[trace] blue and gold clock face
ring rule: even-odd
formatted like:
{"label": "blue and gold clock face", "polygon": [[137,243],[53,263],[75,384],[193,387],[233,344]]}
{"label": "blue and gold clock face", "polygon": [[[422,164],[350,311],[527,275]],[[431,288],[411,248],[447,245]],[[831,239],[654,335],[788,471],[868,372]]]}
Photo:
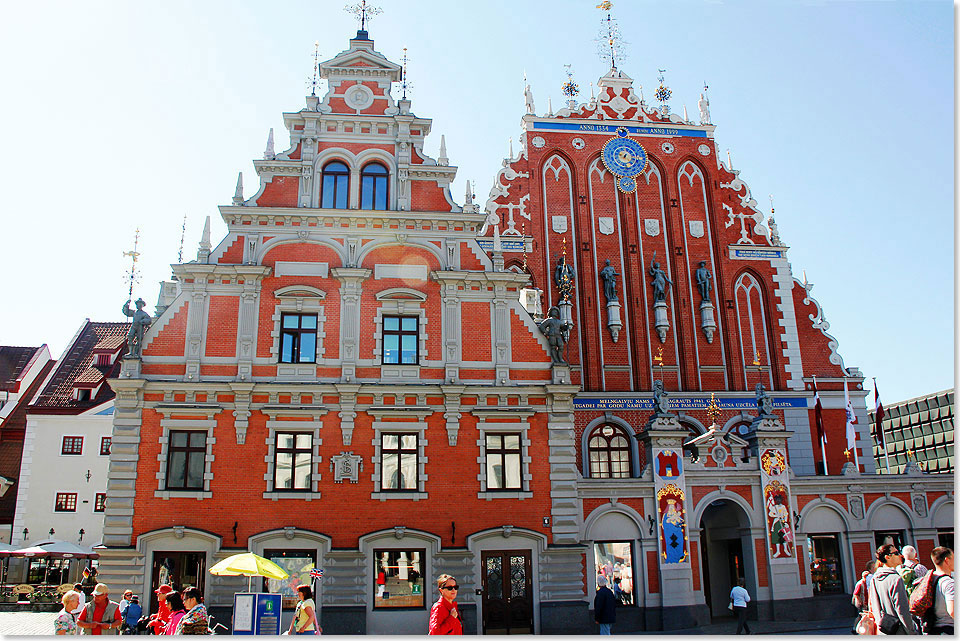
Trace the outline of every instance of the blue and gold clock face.
{"label": "blue and gold clock face", "polygon": [[607,169],[620,178],[618,185],[622,191],[631,192],[637,187],[633,178],[641,173],[646,169],[648,161],[646,152],[640,144],[627,137],[627,132],[621,127],[617,136],[607,141],[603,147],[602,158]]}

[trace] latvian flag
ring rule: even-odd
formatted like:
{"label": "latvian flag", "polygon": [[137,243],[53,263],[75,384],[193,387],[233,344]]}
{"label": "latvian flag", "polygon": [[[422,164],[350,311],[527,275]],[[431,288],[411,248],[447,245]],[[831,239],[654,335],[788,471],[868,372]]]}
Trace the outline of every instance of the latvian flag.
{"label": "latvian flag", "polygon": [[882,423],[884,416],[884,410],[880,400],[878,390],[875,382],[875,426],[877,443],[881,451],[885,452],[885,444]]}
{"label": "latvian flag", "polygon": [[322,578],[324,573],[323,569],[318,568],[314,568],[310,570],[310,575],[312,579],[318,579]]}
{"label": "latvian flag", "polygon": [[815,401],[815,419],[818,439],[819,438],[822,445],[826,445],[827,441],[823,426],[822,411],[822,405],[816,383],[816,378],[813,376],[813,388],[815,393],[814,397]]}

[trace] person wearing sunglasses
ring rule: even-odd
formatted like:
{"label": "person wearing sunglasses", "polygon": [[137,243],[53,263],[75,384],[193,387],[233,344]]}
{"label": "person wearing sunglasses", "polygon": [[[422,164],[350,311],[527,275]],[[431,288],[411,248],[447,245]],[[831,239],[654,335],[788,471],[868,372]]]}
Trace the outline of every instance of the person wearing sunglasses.
{"label": "person wearing sunglasses", "polygon": [[906,634],[915,635],[920,634],[910,613],[908,596],[904,585],[896,568],[903,563],[903,556],[899,548],[891,543],[878,547],[876,554],[879,565],[870,582],[869,597],[870,610],[877,625],[883,634]]}
{"label": "person wearing sunglasses", "polygon": [[438,577],[437,582],[440,597],[433,605],[431,609],[428,634],[433,635],[451,634],[462,635],[462,626],[456,601],[459,587],[455,578],[447,574],[443,574]]}

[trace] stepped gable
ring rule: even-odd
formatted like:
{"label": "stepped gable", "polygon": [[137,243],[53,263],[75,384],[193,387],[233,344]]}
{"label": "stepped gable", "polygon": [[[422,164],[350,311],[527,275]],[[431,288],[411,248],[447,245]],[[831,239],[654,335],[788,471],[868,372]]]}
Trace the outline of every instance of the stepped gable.
{"label": "stepped gable", "polygon": [[[130,326],[128,322],[97,322],[87,321],[77,337],[60,360],[58,367],[37,399],[30,407],[30,412],[49,413],[79,413],[102,404],[115,396],[109,385],[101,384],[119,372],[122,356],[126,351],[125,339]],[[89,400],[75,400],[73,390],[78,385],[89,388],[99,384],[97,394]],[[109,365],[95,365],[95,353],[103,353],[107,350],[118,355]]]}

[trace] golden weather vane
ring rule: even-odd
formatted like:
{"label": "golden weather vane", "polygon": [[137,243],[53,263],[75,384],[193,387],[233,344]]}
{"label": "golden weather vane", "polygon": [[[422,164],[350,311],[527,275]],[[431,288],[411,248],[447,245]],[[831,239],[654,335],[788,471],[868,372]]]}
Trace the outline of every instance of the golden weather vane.
{"label": "golden weather vane", "polygon": [[715,426],[718,425],[721,414],[719,406],[715,398],[715,394],[711,391],[711,400],[708,409],[707,414],[711,422],[711,426]]}

